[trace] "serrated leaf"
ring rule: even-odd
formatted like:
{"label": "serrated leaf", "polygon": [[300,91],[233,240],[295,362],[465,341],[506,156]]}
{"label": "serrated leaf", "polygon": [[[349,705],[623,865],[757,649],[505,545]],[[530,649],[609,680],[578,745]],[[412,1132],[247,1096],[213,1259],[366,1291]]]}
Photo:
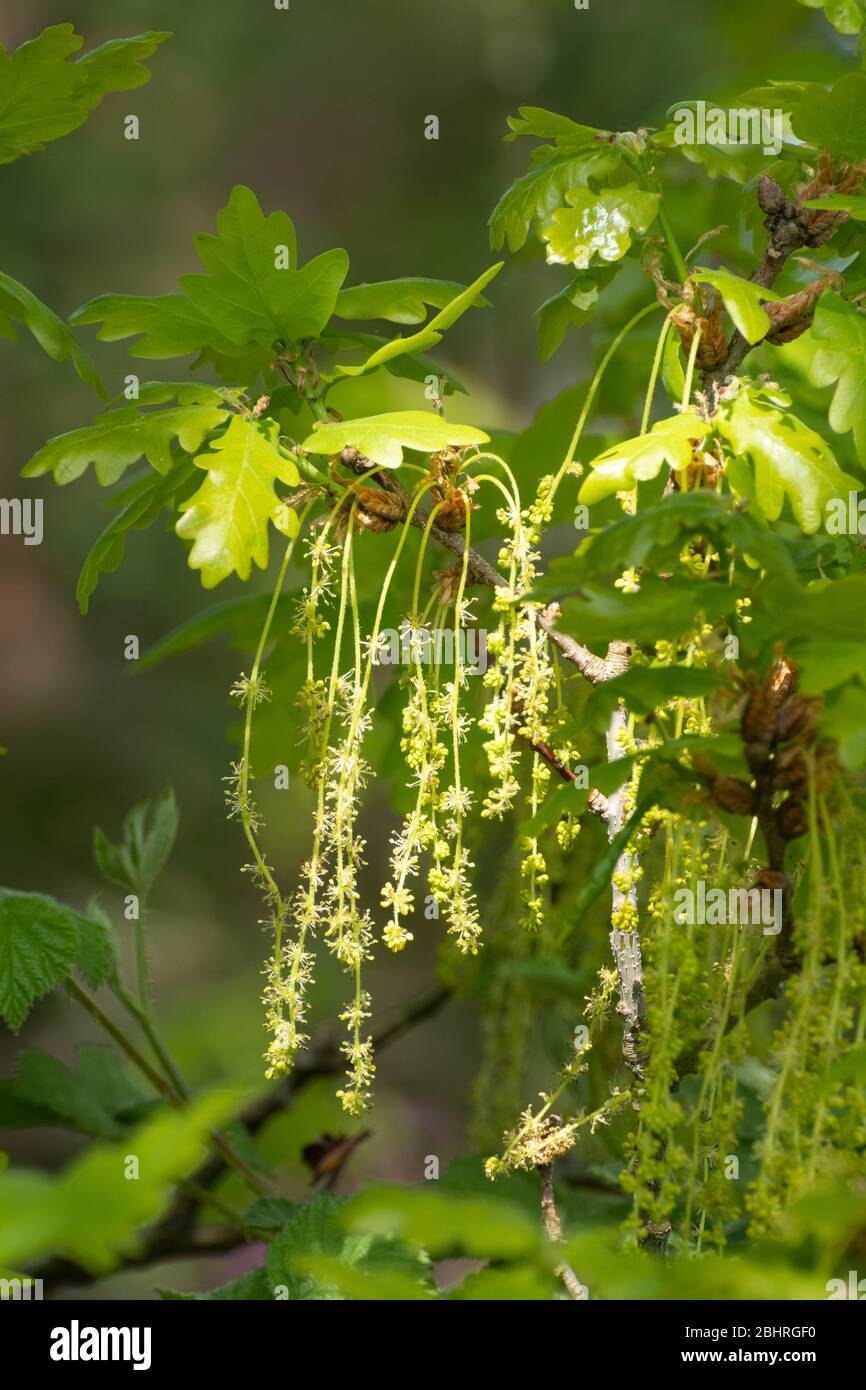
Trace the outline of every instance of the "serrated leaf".
{"label": "serrated leaf", "polygon": [[491,1197],[464,1197],[433,1191],[374,1185],[346,1204],[342,1219],[346,1230],[370,1235],[395,1237],[427,1250],[433,1258],[462,1254],[480,1258],[509,1260],[536,1253],[542,1246],[542,1239],[528,1212]]}
{"label": "serrated leaf", "polygon": [[217,236],[201,234],[194,238],[195,249],[210,275],[185,275],[180,282],[183,293],[231,343],[244,346],[254,341],[269,345],[280,338],[292,344],[302,338],[317,336],[330,318],[349,265],[346,251],[336,249],[323,253],[298,271],[296,267],[296,238],[293,224],[286,214],[278,212],[265,217],[252,190],[240,184],[233,189],[227,206],[217,215]]}
{"label": "serrated leaf", "polygon": [[108,922],[88,917],[78,918],[77,965],[84,980],[94,990],[116,975],[118,958],[118,949],[112,928]]}
{"label": "serrated leaf", "polygon": [[193,453],[199,449],[206,435],[233,418],[226,409],[214,406],[179,406],[157,411],[141,411],[133,405],[111,410],[100,416],[90,425],[53,438],[37,452],[22,471],[23,476],[32,477],[52,472],[58,485],[65,485],[81,476],[92,461],[98,482],[105,487],[114,484],[129,466],[143,456],[160,474],[168,474],[173,462],[172,444],[175,439],[186,453]]}
{"label": "serrated leaf", "polygon": [[78,949],[79,915],[53,899],[39,894],[23,893],[0,890],[0,1015],[14,1033],[19,1031],[33,1003],[65,979],[75,962]]}
{"label": "serrated leaf", "polygon": [[678,472],[685,470],[691,461],[693,453],[693,441],[700,442],[708,432],[710,426],[691,410],[656,423],[648,433],[614,446],[591,461],[590,470],[580,488],[579,501],[590,505],[616,492],[632,489],[639,483],[656,477],[665,463]]}
{"label": "serrated leaf", "polygon": [[179,815],[173,788],[167,787],[152,807],[149,801],[138,803],[125,817],[121,842],[113,845],[98,827],[94,829],[94,854],[98,867],[106,880],[122,890],[130,889],[144,899],[148,897],[171,852],[177,834]]}
{"label": "serrated leaf", "polygon": [[804,142],[827,148],[832,154],[858,160],[866,158],[866,73],[853,71],[838,79],[830,91],[818,84],[810,85],[805,91],[792,119],[794,133]]}
{"label": "serrated leaf", "polygon": [[298,1209],[297,1203],[281,1197],[262,1197],[256,1199],[247,1209],[244,1215],[244,1222],[249,1228],[279,1231],[293,1216]]}
{"label": "serrated leaf", "polygon": [[497,251],[507,242],[512,253],[524,246],[533,224],[540,226],[547,223],[552,213],[563,206],[569,191],[589,188],[591,180],[606,180],[622,160],[620,149],[609,145],[600,146],[597,142],[590,147],[573,152],[565,151],[552,151],[504,193],[489,218],[491,246]]}
{"label": "serrated leaf", "polygon": [[747,391],[741,391],[735,400],[719,414],[718,429],[737,455],[748,455],[755,467],[754,498],[767,520],[771,522],[779,518],[786,496],[798,523],[806,535],[814,534],[822,524],[827,503],[834,497],[846,496],[849,489],[858,487],[857,481],[840,469],[830,448],[822,438],[793,415],[758,403]]}
{"label": "serrated leaf", "polygon": [[[336,317],[349,320],[385,319],[400,324],[420,324],[427,318],[427,305],[443,309],[467,288],[454,282],[418,277],[407,277],[388,281],[362,284],[339,291],[333,313]],[[479,307],[489,307],[489,302],[479,296],[476,302]]]}
{"label": "serrated leaf", "polygon": [[92,1089],[61,1062],[48,1054],[37,1050],[26,1049],[20,1055],[14,1082],[14,1091],[22,1100],[41,1107],[50,1112],[53,1122],[97,1137],[111,1139],[119,1137],[123,1129],[109,1109],[104,1105],[98,1093]]}
{"label": "serrated leaf", "polygon": [[736,275],[724,268],[713,270],[698,267],[689,278],[698,283],[707,283],[717,290],[735,327],[750,344],[755,344],[765,337],[771,326],[769,318],[760,301],[778,301],[781,296],[771,290],[766,289]]}
{"label": "serrated leaf", "polygon": [[580,269],[587,269],[595,256],[605,263],[619,261],[630,249],[633,233],[645,233],[655,220],[660,203],[660,195],[641,189],[634,183],[597,194],[588,189],[570,189],[565,196],[569,206],[557,209],[541,233],[547,245],[547,260],[549,264],[570,264]]}
{"label": "serrated leaf", "polygon": [[810,374],[813,381],[818,386],[837,384],[828,415],[830,426],[840,434],[853,429],[858,456],[866,463],[866,315],[836,295],[825,294],[818,303],[811,332],[819,347],[811,359]]}
{"label": "serrated leaf", "polygon": [[88,612],[90,599],[98,584],[101,574],[115,572],[124,558],[126,532],[131,529],[144,529],[156,521],[163,508],[173,504],[179,496],[185,496],[186,485],[197,475],[192,459],[181,459],[171,467],[166,475],[148,479],[145,486],[117,515],[100,535],[85,558],[76,586],[76,598],[82,615]]}
{"label": "serrated leaf", "polygon": [[292,486],[300,480],[295,465],[278,451],[278,422],[247,419],[233,415],[226,433],[214,441],[210,451],[197,455],[195,463],[208,474],[198,491],[183,506],[176,528],[178,536],[194,542],[188,561],[191,568],[200,570],[204,588],[212,588],[235,571],[243,581],[249,578],[252,562],[265,569],[268,561],[268,525],[279,503],[272,486],[276,480]]}
{"label": "serrated leaf", "polygon": [[83,40],[69,23],[50,26],[11,55],[0,44],[0,163],[5,163],[43,148],[46,142],[64,136],[79,127],[106,93],[138,86],[150,76],[142,64],[170,34],[151,32],[128,39],[112,41],[75,62],[67,61],[82,48]]}
{"label": "serrated leaf", "polygon": [[217,1288],[203,1293],[191,1293],[160,1287],[156,1290],[161,1299],[171,1301],[268,1301],[273,1299],[274,1293],[264,1268],[256,1268]]}
{"label": "serrated leaf", "polygon": [[475,427],[450,423],[432,412],[404,411],[318,426],[302,446],[308,452],[331,455],[350,445],[381,467],[398,468],[403,460],[403,449],[407,448],[424,453],[432,453],[447,447],[479,446],[489,441],[489,436]]}
{"label": "serrated leaf", "polygon": [[[94,1274],[104,1274],[115,1266],[122,1254],[136,1249],[138,1231],[161,1213],[175,1184],[193,1169],[202,1156],[207,1132],[224,1121],[237,1103],[237,1097],[224,1093],[204,1097],[182,1112],[162,1112],[115,1145],[94,1145],[57,1178],[21,1168],[0,1174],[0,1265],[17,1265],[37,1261],[51,1251],[61,1250]],[[125,1159],[132,1152],[140,1162],[137,1180],[129,1181],[124,1173]]]}
{"label": "serrated leaf", "polygon": [[[28,329],[49,357],[56,361],[71,360],[79,376],[104,399],[106,392],[94,363],[63,321],[22,284],[0,271],[0,318],[20,323]],[[15,334],[10,322],[4,336],[15,338]]]}
{"label": "serrated leaf", "polygon": [[[270,1245],[266,1267],[271,1287],[285,1286],[291,1301],[338,1300],[345,1296],[339,1281],[339,1270],[355,1271],[359,1275],[383,1272],[410,1274],[420,1283],[425,1278],[429,1263],[422,1253],[389,1236],[347,1232],[341,1220],[341,1203],[327,1195],[295,1210]],[[330,1262],[317,1271],[310,1263],[318,1258]]]}

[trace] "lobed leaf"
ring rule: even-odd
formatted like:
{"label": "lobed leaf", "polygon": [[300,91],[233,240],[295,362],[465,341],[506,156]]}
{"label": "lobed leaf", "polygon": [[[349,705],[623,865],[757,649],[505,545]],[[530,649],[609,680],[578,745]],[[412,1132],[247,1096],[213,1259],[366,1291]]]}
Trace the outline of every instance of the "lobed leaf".
{"label": "lobed leaf", "polygon": [[562,207],[569,191],[590,188],[590,181],[606,180],[617,168],[621,160],[621,152],[616,146],[593,144],[577,151],[552,151],[548,146],[549,155],[518,180],[503,194],[489,218],[491,245],[497,251],[507,242],[512,252],[519,250],[525,243],[532,227],[546,225],[555,210]]}
{"label": "lobed leaf", "polygon": [[194,453],[200,448],[205,436],[232,418],[226,408],[209,405],[178,406],[158,411],[142,411],[131,405],[111,410],[100,416],[90,425],[53,438],[37,452],[22,471],[23,476],[31,477],[53,472],[56,483],[65,485],[81,476],[90,463],[94,464],[97,481],[104,486],[110,486],[120,478],[128,466],[143,456],[160,474],[168,474],[173,462],[172,445],[175,439],[186,453]]}
{"label": "lobed leaf", "polygon": [[628,440],[605,451],[590,462],[591,471],[580,486],[579,501],[590,505],[616,492],[632,489],[639,483],[656,477],[665,463],[678,472],[685,471],[692,459],[694,448],[708,433],[709,426],[693,409],[656,423],[647,434]]}
{"label": "lobed leaf", "polygon": [[634,183],[597,194],[586,188],[569,189],[565,195],[569,207],[555,209],[551,219],[543,229],[542,236],[547,245],[547,260],[549,264],[571,264],[580,269],[587,269],[595,256],[605,263],[619,261],[630,249],[633,233],[645,234],[655,220],[660,204],[660,195],[642,189]]}
{"label": "lobed leaf", "polygon": [[[362,284],[340,290],[333,313],[338,318],[350,320],[384,319],[401,324],[420,324],[427,318],[427,305],[444,308],[465,291],[465,287],[455,282],[418,277],[407,277],[388,281]],[[490,302],[479,296],[476,302],[479,307],[488,307]]]}
{"label": "lobed leaf", "polygon": [[27,328],[49,357],[56,361],[63,361],[68,357],[82,380],[104,398],[106,393],[98,372],[92,360],[63,321],[28,289],[22,284],[4,273],[0,272],[0,332],[3,336],[14,339],[15,333],[12,323],[16,321]]}
{"label": "lobed leaf", "polygon": [[761,341],[771,329],[770,318],[762,306],[762,301],[779,300],[781,296],[721,267],[715,270],[697,268],[689,278],[696,283],[707,283],[717,290],[734,325],[744,338],[751,344]]}
{"label": "lobed leaf", "polygon": [[[794,416],[758,402],[748,391],[741,391],[735,400],[720,413],[718,428],[737,456],[749,455],[755,467],[754,485],[746,484],[766,519],[773,522],[780,516],[786,496],[802,532],[810,536],[818,530],[824,518],[826,505],[833,498],[847,495],[848,489],[858,487],[858,482],[840,469],[830,448],[823,439]],[[737,474],[737,491],[742,491],[743,481]]]}
{"label": "lobed leaf", "polygon": [[831,427],[839,434],[852,430],[859,458],[866,463],[866,315],[836,295],[826,294],[819,300],[812,327],[812,336],[819,346],[811,361],[810,372],[813,382],[819,386],[836,385],[828,416]]}
{"label": "lobed leaf", "polygon": [[142,63],[171,35],[167,32],[148,32],[132,38],[111,41],[75,62],[68,61],[84,44],[71,23],[48,26],[38,37],[23,44],[11,56],[0,44],[0,163],[9,163],[20,156],[43,149],[45,143],[65,135],[79,127],[106,93],[137,87],[148,80],[149,73]]}
{"label": "lobed leaf", "polygon": [[334,454],[348,446],[354,447],[372,462],[386,468],[397,468],[403,463],[403,448],[430,454],[447,447],[479,446],[489,441],[489,436],[482,431],[470,426],[450,423],[432,412],[403,411],[335,423],[318,425],[302,445],[304,450],[317,454]]}
{"label": "lobed leaf", "polygon": [[273,520],[280,504],[272,488],[276,480],[294,486],[300,479],[295,465],[280,452],[277,446],[279,428],[276,420],[261,421],[233,415],[224,434],[213,441],[210,451],[198,454],[194,463],[208,474],[198,491],[182,505],[182,514],[176,525],[177,535],[194,543],[188,559],[189,567],[200,570],[203,587],[212,588],[235,571],[243,581],[249,578],[252,562],[265,569],[268,561],[268,523]]}

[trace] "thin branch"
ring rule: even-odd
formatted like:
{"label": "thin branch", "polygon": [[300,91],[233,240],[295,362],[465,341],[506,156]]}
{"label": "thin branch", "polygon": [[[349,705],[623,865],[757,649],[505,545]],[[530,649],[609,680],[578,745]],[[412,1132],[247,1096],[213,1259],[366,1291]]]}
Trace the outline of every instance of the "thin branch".
{"label": "thin branch", "polygon": [[[136,1254],[124,1259],[118,1271],[150,1265],[168,1259],[215,1253],[248,1243],[251,1233],[242,1226],[231,1236],[225,1232],[196,1231],[201,1208],[209,1201],[211,1190],[227,1172],[232,1161],[224,1150],[208,1157],[183,1183],[165,1215],[145,1233]],[[345,1063],[336,1041],[324,1039],[288,1077],[245,1108],[236,1119],[253,1137],[272,1116],[288,1108],[297,1094],[316,1079],[337,1074]],[[419,1024],[434,1016],[451,999],[451,992],[445,986],[437,986],[413,1001],[373,1038],[376,1053],[397,1041]],[[93,1274],[72,1261],[58,1258],[48,1262],[39,1273],[47,1285],[62,1283],[89,1284],[105,1276]]]}
{"label": "thin branch", "polygon": [[[539,1169],[541,1184],[541,1206],[542,1222],[547,1236],[551,1243],[560,1243],[563,1239],[561,1221],[556,1207],[553,1183],[553,1165],[549,1164]],[[556,1266],[555,1273],[562,1281],[572,1301],[587,1301],[587,1291],[569,1265],[564,1262]]]}

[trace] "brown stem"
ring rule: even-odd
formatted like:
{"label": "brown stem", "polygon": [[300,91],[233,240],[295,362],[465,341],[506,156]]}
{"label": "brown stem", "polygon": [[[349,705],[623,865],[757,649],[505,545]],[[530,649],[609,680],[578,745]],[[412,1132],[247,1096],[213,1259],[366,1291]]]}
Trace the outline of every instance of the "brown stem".
{"label": "brown stem", "polygon": [[[548,1164],[539,1169],[541,1184],[541,1208],[542,1220],[546,1235],[552,1243],[560,1243],[563,1238],[561,1221],[556,1207],[553,1183],[553,1164]],[[556,1266],[555,1273],[562,1281],[572,1301],[587,1301],[587,1291],[568,1264],[564,1262]]]}

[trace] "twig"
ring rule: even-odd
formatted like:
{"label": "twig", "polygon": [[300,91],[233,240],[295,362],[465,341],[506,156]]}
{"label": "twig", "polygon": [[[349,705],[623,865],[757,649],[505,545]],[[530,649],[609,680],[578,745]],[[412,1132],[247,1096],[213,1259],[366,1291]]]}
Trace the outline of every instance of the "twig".
{"label": "twig", "polygon": [[[231,1238],[224,1230],[210,1243],[211,1232],[197,1232],[196,1228],[201,1209],[210,1198],[210,1191],[224,1175],[233,1161],[224,1150],[205,1160],[182,1185],[165,1215],[144,1234],[138,1253],[124,1259],[119,1270],[144,1266],[171,1258],[207,1254],[231,1249],[249,1242],[249,1231],[242,1226]],[[243,1110],[236,1120],[254,1136],[272,1116],[288,1108],[295,1096],[313,1080],[339,1072],[345,1062],[336,1043],[328,1039],[322,1041],[289,1076]],[[451,999],[451,992],[443,986],[437,986],[411,1002],[401,1014],[375,1036],[374,1045],[377,1053],[438,1012]],[[60,1283],[90,1284],[100,1277],[66,1259],[53,1259],[42,1267],[41,1275],[47,1286]],[[163,1081],[155,1074],[155,1086]],[[122,1047],[128,1040],[117,1038]]]}
{"label": "twig", "polygon": [[[553,1183],[553,1165],[549,1164],[539,1169],[541,1184],[541,1208],[542,1220],[546,1235],[552,1243],[560,1243],[563,1239],[561,1221],[556,1207]],[[554,1272],[562,1281],[572,1301],[587,1301],[587,1291],[568,1264],[564,1262],[556,1267]]]}

